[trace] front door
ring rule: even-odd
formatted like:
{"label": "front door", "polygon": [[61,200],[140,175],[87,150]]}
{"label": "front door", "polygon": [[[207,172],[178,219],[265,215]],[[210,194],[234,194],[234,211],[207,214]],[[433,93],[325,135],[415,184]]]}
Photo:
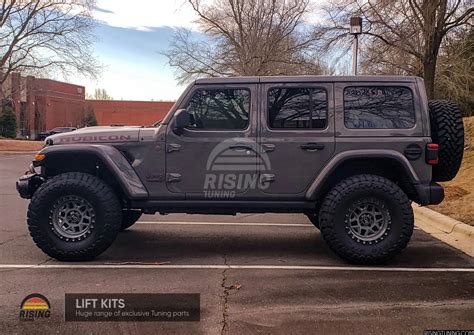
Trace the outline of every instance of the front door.
{"label": "front door", "polygon": [[269,84],[262,85],[262,93],[263,101],[261,105],[260,117],[261,147],[268,156],[271,170],[266,172],[272,181],[262,190],[267,193],[303,197],[305,191],[334,153],[335,148],[334,133],[334,120],[333,85],[326,83],[303,83]]}
{"label": "front door", "polygon": [[166,135],[166,185],[171,192],[185,194],[187,199],[213,198],[218,199],[229,199],[248,190],[252,183],[245,180],[252,176],[258,179],[257,171],[256,124],[257,116],[255,112],[257,107],[256,90],[256,84],[221,85],[217,86],[200,84],[195,86],[179,108],[185,108],[191,116],[190,124],[181,132],[176,132],[171,121]]}

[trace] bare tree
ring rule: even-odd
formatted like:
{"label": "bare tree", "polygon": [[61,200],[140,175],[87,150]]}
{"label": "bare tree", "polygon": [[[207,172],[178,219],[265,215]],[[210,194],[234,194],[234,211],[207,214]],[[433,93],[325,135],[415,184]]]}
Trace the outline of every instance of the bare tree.
{"label": "bare tree", "polygon": [[438,61],[436,80],[435,95],[440,98],[456,101],[466,117],[474,115],[474,29],[472,29],[461,30],[447,37],[441,49]]}
{"label": "bare tree", "polygon": [[4,83],[9,74],[16,72],[31,74],[47,71],[58,71],[65,75],[72,70],[90,76],[95,77],[100,68],[91,51],[90,45],[92,40],[91,30],[93,25],[91,13],[95,0],[0,0],[0,84]]}
{"label": "bare tree", "polygon": [[199,0],[187,0],[194,10],[198,17],[197,22],[203,34],[203,38],[197,38],[188,30],[177,30],[170,48],[165,54],[169,60],[169,64],[176,69],[178,80],[183,83],[198,77],[206,77],[239,75],[273,75],[296,74],[318,74],[322,72],[322,67],[313,47],[315,41],[314,36],[304,24],[304,16],[308,10],[309,0],[216,0],[206,6]]}
{"label": "bare tree", "polygon": [[113,100],[113,97],[109,95],[105,89],[101,88],[96,88],[94,92],[94,94],[86,94],[86,98],[90,100]]}
{"label": "bare tree", "polygon": [[437,62],[440,48],[446,35],[464,25],[472,25],[474,10],[469,0],[341,0],[333,2],[325,9],[331,21],[329,25],[321,26],[316,34],[325,41],[323,47],[327,50],[336,45],[340,45],[348,42],[348,33],[344,26],[350,15],[361,15],[366,23],[364,31],[362,44],[367,48],[362,56],[365,57],[365,64],[373,64],[391,72],[400,72],[409,74],[422,75],[425,80],[428,95],[433,98]]}

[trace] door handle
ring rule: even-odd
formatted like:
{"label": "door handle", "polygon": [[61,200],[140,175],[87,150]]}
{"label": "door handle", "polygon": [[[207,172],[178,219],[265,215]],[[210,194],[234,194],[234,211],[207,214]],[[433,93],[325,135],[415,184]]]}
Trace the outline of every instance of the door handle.
{"label": "door handle", "polygon": [[308,151],[316,151],[324,149],[324,144],[312,143],[308,143],[300,145],[301,149]]}
{"label": "door handle", "polygon": [[241,144],[235,144],[237,145],[233,145],[229,146],[229,148],[234,150],[239,151],[252,150],[252,147],[247,145]]}

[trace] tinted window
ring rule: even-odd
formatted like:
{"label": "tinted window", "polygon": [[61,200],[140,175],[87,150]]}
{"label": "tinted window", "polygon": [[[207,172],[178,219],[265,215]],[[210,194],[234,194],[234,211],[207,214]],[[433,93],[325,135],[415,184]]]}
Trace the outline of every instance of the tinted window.
{"label": "tinted window", "polygon": [[203,129],[245,129],[248,124],[250,100],[250,91],[243,89],[211,89],[207,90],[199,90],[194,93],[187,107],[187,111],[191,114],[191,123],[190,128]]}
{"label": "tinted window", "polygon": [[313,88],[273,88],[268,91],[268,125],[272,128],[312,128],[321,129],[326,127],[327,119],[327,95],[325,89]]}
{"label": "tinted window", "polygon": [[415,123],[415,119],[413,98],[411,90],[405,87],[348,87],[344,89],[344,120],[346,128],[365,129],[379,129],[386,128],[395,129],[412,128]]}

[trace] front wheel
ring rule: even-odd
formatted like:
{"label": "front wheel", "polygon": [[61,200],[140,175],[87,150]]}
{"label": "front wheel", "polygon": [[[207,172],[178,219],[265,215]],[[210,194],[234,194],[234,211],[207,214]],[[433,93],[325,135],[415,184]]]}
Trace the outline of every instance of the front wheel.
{"label": "front wheel", "polygon": [[120,203],[113,190],[104,182],[96,176],[84,173],[73,172],[58,175],[46,181],[35,193],[28,207],[28,225],[31,236],[38,247],[48,255],[61,261],[82,261],[92,259],[106,250],[112,243],[120,230],[122,218],[122,212]]}
{"label": "front wheel", "polygon": [[407,245],[412,235],[414,224],[414,219],[410,201],[404,192],[393,182],[380,176],[372,175],[356,175],[340,182],[328,193],[322,204],[320,214],[320,223],[322,235],[332,250],[347,261],[357,264],[378,264],[387,262],[402,251]]}

